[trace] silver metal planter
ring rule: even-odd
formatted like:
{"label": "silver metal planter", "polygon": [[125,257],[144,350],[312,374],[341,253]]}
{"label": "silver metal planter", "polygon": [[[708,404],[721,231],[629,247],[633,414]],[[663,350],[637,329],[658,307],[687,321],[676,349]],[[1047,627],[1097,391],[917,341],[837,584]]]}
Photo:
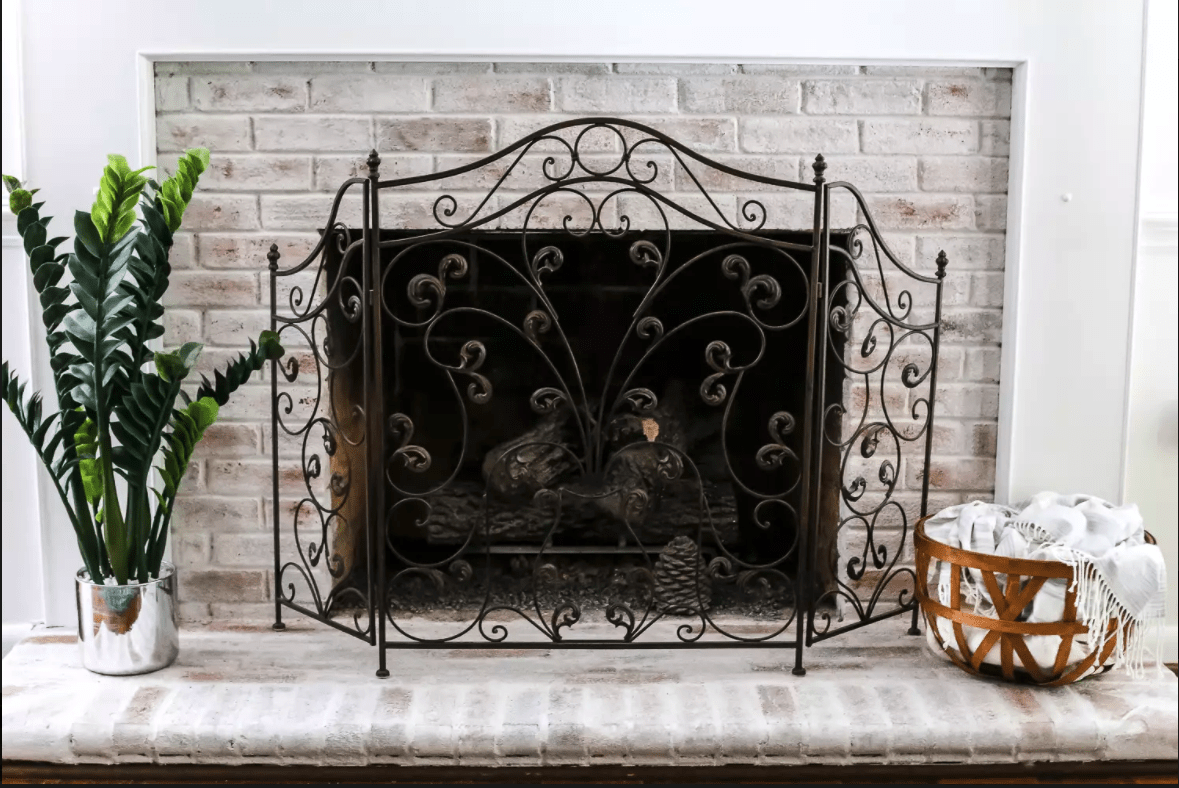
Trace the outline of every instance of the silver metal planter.
{"label": "silver metal planter", "polygon": [[107,585],[93,583],[84,569],[77,572],[76,585],[78,617],[78,638],[83,666],[93,672],[108,675],[131,675],[152,672],[168,666],[176,659],[179,649],[176,602],[175,566],[164,561],[158,579],[139,584]]}

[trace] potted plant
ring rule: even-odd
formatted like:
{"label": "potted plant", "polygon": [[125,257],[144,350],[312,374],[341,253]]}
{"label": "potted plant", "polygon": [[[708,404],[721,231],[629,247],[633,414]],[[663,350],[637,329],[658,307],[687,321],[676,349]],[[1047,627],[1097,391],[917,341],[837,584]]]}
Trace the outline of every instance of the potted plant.
{"label": "potted plant", "polygon": [[15,177],[3,176],[42,310],[58,410],[49,414],[40,393],[26,394],[26,387],[3,361],[3,396],[47,471],[75,531],[83,563],[76,577],[79,635],[83,664],[93,672],[120,675],[148,672],[169,666],[178,653],[175,594],[176,569],[163,559],[175,498],[194,448],[232,393],[267,361],[284,353],[274,332],[266,331],[211,381],[203,377],[191,395],[182,388],[203,347],[192,341],[171,352],[153,351],[151,344],[163,335],[161,299],[169,284],[169,252],[199,177],[209,164],[207,149],[186,151],[173,175],[159,184],[130,167],[123,156],[110,155],[91,212],[75,212],[73,252],[58,252],[66,237],[49,237],[50,217],[41,215],[42,204]]}

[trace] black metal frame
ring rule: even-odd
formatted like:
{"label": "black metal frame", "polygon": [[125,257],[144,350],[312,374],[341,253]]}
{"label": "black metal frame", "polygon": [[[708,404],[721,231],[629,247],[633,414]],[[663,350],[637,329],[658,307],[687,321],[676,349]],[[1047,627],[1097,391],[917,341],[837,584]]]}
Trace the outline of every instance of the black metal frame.
{"label": "black metal frame", "polygon": [[[945,262],[940,253],[935,276],[920,275],[898,260],[883,241],[862,195],[849,182],[826,183],[823,156],[816,157],[812,185],[737,170],[705,157],[645,124],[612,118],[585,118],[550,125],[487,157],[445,172],[382,181],[376,151],[368,156],[368,175],[346,180],[335,197],[322,238],[307,259],[282,271],[276,245],[269,253],[271,326],[289,349],[304,344],[314,358],[316,395],[308,418],[288,424],[297,400],[282,386],[298,382],[302,371],[293,357],[271,364],[275,628],[281,630],[284,606],[380,647],[378,676],[387,676],[388,648],[635,648],[763,646],[795,649],[795,674],[803,674],[803,646],[909,611],[916,634],[915,574],[899,563],[914,516],[895,498],[904,447],[919,449],[921,517],[926,514]],[[625,193],[649,199],[663,220],[664,246],[638,240],[630,248],[631,262],[654,271],[654,279],[626,337],[649,345],[647,359],[665,338],[705,315],[667,329],[653,312],[666,283],[672,236],[666,208],[733,240],[721,257],[721,270],[743,294],[745,312],[724,312],[754,328],[765,348],[766,332],[787,327],[765,323],[758,314],[778,303],[783,291],[775,275],[753,274],[740,249],[754,245],[781,255],[783,272],[802,280],[806,306],[789,324],[807,320],[805,413],[775,412],[756,460],[763,469],[796,462],[800,470],[788,491],[770,495],[746,490],[760,499],[753,516],[763,525],[763,508],[787,507],[800,526],[777,562],[750,566],[733,555],[721,555],[696,570],[721,580],[768,578],[793,586],[795,605],[776,632],[752,636],[729,631],[710,617],[704,605],[668,639],[650,639],[651,626],[666,616],[650,601],[645,611],[614,603],[605,618],[621,630],[614,639],[569,637],[582,612],[574,599],[551,610],[506,608],[541,639],[521,641],[487,615],[505,610],[487,603],[461,631],[439,638],[414,636],[389,611],[385,554],[398,548],[388,537],[389,521],[408,500],[429,507],[428,494],[404,492],[392,506],[385,499],[391,463],[426,469],[433,458],[413,441],[414,425],[404,413],[385,413],[381,392],[386,322],[427,329],[446,311],[447,284],[468,273],[464,256],[450,253],[440,260],[436,275],[421,272],[408,282],[409,303],[431,310],[425,322],[398,315],[383,285],[401,255],[382,265],[381,250],[403,252],[487,226],[516,209],[525,210],[520,267],[483,250],[516,275],[541,305],[518,325],[495,315],[507,330],[540,352],[537,335],[553,330],[571,352],[544,286],[563,260],[556,246],[529,253],[529,223],[539,203],[557,193],[583,201],[590,213],[586,228],[574,228],[566,215],[564,232],[624,237],[631,230],[626,215],[613,227],[604,226],[602,207]],[[366,459],[367,563],[363,585],[322,590],[314,576],[323,566],[335,578],[340,569],[329,538],[341,509],[311,488],[325,471],[313,439],[322,439],[323,454],[332,458],[342,441],[363,449]],[[461,216],[457,199],[445,193],[432,204],[438,229],[418,236],[381,240],[381,195],[401,188],[434,184],[496,164],[505,170],[473,211]],[[530,401],[537,414],[572,403],[584,442],[583,469],[596,472],[614,460],[603,453],[602,427],[625,407],[640,415],[655,406],[654,392],[621,384],[609,410],[604,395],[595,418],[580,375],[567,382],[549,361],[560,385],[539,387]],[[839,453],[840,530],[861,526],[865,545],[841,570],[836,587],[812,599],[821,459],[829,451]],[[743,199],[733,217],[706,191],[698,172],[708,169],[763,190],[813,195],[812,242],[803,245],[767,237],[767,206],[759,199]],[[363,401],[337,404],[329,380],[333,368],[326,332],[328,310],[336,310],[359,328],[360,341],[342,356],[363,362]],[[455,364],[429,359],[449,377],[466,435],[468,401],[476,405],[492,398],[490,381],[479,372],[487,353],[481,341],[466,342]],[[302,441],[301,473],[307,494],[295,505],[292,525],[298,556],[282,557],[283,508],[280,492],[279,434]],[[723,407],[723,430],[744,373],[758,363],[734,364],[730,347],[714,340],[703,351],[713,373],[699,386],[703,401]],[[670,158],[704,199],[704,216],[653,188],[660,166],[650,153]],[[842,436],[848,408],[825,400],[826,364],[840,364],[847,379],[862,388],[863,405],[847,438]],[[524,196],[493,200],[516,167],[541,143],[558,148],[542,160],[542,183]],[[470,554],[483,555],[468,542],[443,562],[417,563],[400,556],[408,571],[442,582],[448,575],[470,578]],[[850,252],[831,245],[832,193],[849,194],[862,220],[852,229]],[[699,473],[690,457],[653,439],[644,444],[666,465],[668,477]],[[613,164],[603,167],[582,148],[590,134],[615,134],[621,145]],[[897,365],[903,389],[915,392],[906,419],[890,414],[885,384]],[[294,285],[280,315],[279,280],[309,269],[318,262],[310,293]],[[933,320],[916,321],[910,282],[932,288]],[[363,203],[359,233],[338,220],[346,195],[359,190]],[[345,262],[359,255],[364,273],[357,279],[341,264],[330,279],[325,263],[330,245]],[[538,499],[553,506],[555,528],[566,488],[538,492]],[[343,593],[357,610],[348,623],[330,616]],[[830,606],[840,599],[852,620],[833,628]],[[346,496],[352,480],[336,474],[327,485],[336,497]],[[354,435],[341,427],[340,408],[346,408],[364,430]],[[785,434],[802,427],[802,458],[788,448]],[[545,544],[535,550],[534,577],[544,578]],[[703,496],[697,544],[712,523]],[[828,276],[831,259],[845,263],[845,279]],[[859,584],[871,568],[878,578],[865,597]],[[905,355],[914,344],[928,344],[928,357]],[[801,511],[794,511],[786,496],[801,488]],[[606,184],[601,196],[577,189],[585,184]],[[796,562],[795,578],[778,569],[788,557]],[[635,538],[649,568],[654,555]],[[300,532],[310,518],[312,539]],[[868,496],[869,476],[880,488]],[[874,463],[869,474],[856,464]],[[806,268],[795,257],[809,256]]]}

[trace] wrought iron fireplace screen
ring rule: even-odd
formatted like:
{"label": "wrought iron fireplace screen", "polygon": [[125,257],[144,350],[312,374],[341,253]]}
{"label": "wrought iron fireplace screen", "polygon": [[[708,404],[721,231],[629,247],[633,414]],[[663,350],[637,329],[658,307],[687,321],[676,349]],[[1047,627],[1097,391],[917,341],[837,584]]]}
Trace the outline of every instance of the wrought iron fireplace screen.
{"label": "wrought iron fireplace screen", "polygon": [[[811,185],[744,172],[705,157],[655,129],[623,119],[590,118],[551,125],[486,158],[436,174],[382,181],[378,153],[369,154],[367,177],[348,178],[338,190],[317,248],[297,266],[280,270],[277,246],[269,252],[271,322],[290,354],[271,366],[275,628],[288,608],[379,646],[379,675],[386,675],[386,650],[403,647],[682,647],[767,646],[794,649],[798,674],[805,645],[911,610],[916,624],[913,570],[901,563],[913,519],[926,513],[945,257],[939,254],[935,276],[918,275],[890,252],[854,185],[824,181],[825,161],[816,156]],[[620,251],[590,277],[643,276],[629,315],[576,330],[577,315],[562,314],[566,256],[606,244]],[[563,556],[615,555],[622,580],[595,610],[561,582]],[[503,379],[527,385],[525,429],[478,457],[474,424],[489,421],[492,431],[520,409],[503,392]],[[383,199],[424,191],[430,228],[420,232],[387,232]],[[410,616],[402,591],[423,586],[467,599],[460,616]],[[832,198],[852,201],[859,214],[845,249],[832,244]],[[711,606],[713,593],[722,586],[732,598],[761,599],[759,614],[736,621]],[[769,229],[785,222],[772,214],[802,201],[812,221],[809,233],[791,236]],[[602,370],[588,375],[585,344],[613,330],[619,338]],[[580,517],[618,538],[610,544],[566,538],[568,521]],[[676,228],[706,230],[718,241],[680,256]],[[716,425],[708,460],[685,436],[705,421]],[[781,380],[782,346],[804,362],[794,383]],[[658,524],[674,497],[687,515],[675,533]],[[512,523],[534,523],[529,537],[504,537],[504,511]],[[458,489],[467,490],[465,520],[446,520]],[[475,276],[521,298],[479,296]],[[841,554],[817,549],[823,527],[835,530]],[[496,588],[499,565],[519,576],[510,594]],[[582,281],[582,297],[608,293],[611,281]],[[512,378],[497,377],[496,364],[526,358]],[[718,198],[705,184],[757,197]],[[819,522],[823,495],[834,501],[829,523]],[[716,513],[730,503],[737,512],[723,525]],[[838,469],[823,490],[823,465]]]}

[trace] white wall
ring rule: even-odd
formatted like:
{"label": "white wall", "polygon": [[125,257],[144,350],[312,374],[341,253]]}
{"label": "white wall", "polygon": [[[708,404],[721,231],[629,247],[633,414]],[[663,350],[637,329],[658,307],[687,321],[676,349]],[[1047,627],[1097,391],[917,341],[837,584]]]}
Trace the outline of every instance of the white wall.
{"label": "white wall", "polygon": [[[1127,439],[1126,499],[1140,505],[1148,529],[1154,534],[1168,557],[1179,555],[1179,331],[1176,295],[1179,291],[1179,204],[1179,17],[1175,0],[1151,0],[1148,14],[1146,76],[1144,95],[1140,247],[1135,279],[1134,317]],[[1169,565],[1167,661],[1179,660],[1179,566]]]}
{"label": "white wall", "polygon": [[[45,191],[60,217],[87,204],[107,152],[152,152],[150,59],[341,59],[551,59],[892,62],[1017,66],[1013,132],[1000,441],[999,494],[1014,498],[1042,489],[1083,490],[1114,499],[1123,494],[1132,263],[1136,219],[1143,0],[1078,4],[1071,0],[912,0],[902,5],[866,0],[729,2],[721,19],[712,0],[599,0],[589,10],[568,8],[543,0],[472,1],[440,20],[436,3],[336,0],[327,13],[322,2],[267,3],[256,0],[206,0],[192,4],[115,0],[101,2],[32,2],[25,8],[24,85],[28,173]],[[68,623],[73,616],[69,574],[79,564],[69,527],[52,506],[42,545],[52,571],[46,597],[49,620]],[[41,344],[34,343],[40,384],[48,383]],[[1095,304],[1103,319],[1091,320]]]}

